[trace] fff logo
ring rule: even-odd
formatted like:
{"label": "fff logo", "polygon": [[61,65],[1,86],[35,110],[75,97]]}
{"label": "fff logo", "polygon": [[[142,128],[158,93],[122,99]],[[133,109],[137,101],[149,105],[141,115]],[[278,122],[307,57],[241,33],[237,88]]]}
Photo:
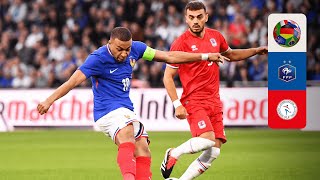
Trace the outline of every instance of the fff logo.
{"label": "fff logo", "polygon": [[[278,69],[278,78],[283,81],[288,82],[293,80],[296,79],[296,67],[291,65],[292,64],[285,64],[281,66]],[[286,61],[283,62],[286,63]],[[291,61],[288,62],[291,63]]]}

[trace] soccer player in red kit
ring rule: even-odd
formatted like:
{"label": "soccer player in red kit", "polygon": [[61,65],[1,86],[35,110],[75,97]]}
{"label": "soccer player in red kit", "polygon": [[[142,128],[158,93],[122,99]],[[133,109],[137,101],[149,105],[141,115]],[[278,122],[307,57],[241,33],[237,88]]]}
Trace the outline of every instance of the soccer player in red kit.
{"label": "soccer player in red kit", "polygon": [[[190,165],[183,175],[178,179],[183,180],[189,180],[199,176],[210,167],[213,161],[219,156],[221,145],[227,141],[225,135],[222,114],[222,104],[220,100],[219,89],[219,66],[217,63],[205,62],[194,62],[183,64],[167,64],[164,76],[163,82],[175,108],[175,114],[177,118],[182,119],[187,118],[190,127],[192,138],[175,148],[170,148],[166,151],[164,159],[161,165],[161,172],[164,178],[169,178],[177,159],[183,154],[190,154],[203,151],[201,155],[193,162]],[[222,34],[216,30],[204,27],[208,19],[205,5],[199,1],[190,1],[185,8],[185,14],[186,22],[189,26],[188,30],[175,40],[171,47],[171,51],[181,51],[199,53],[204,53],[213,52],[220,53],[232,61],[237,61],[242,60],[257,54],[267,54],[267,48],[263,47],[244,49],[238,49],[234,50],[230,48]],[[173,78],[178,72],[184,90],[179,101]]]}

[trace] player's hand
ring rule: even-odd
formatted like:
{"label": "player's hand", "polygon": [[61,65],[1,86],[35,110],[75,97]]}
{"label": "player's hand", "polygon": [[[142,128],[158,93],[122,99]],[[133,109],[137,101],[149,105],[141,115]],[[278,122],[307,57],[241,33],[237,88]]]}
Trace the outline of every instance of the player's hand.
{"label": "player's hand", "polygon": [[267,46],[263,46],[256,48],[256,53],[260,55],[264,55],[268,53],[268,49]]}
{"label": "player's hand", "polygon": [[43,115],[43,114],[47,113],[47,112],[50,107],[52,103],[48,102],[48,100],[42,102],[40,102],[37,107],[37,109],[39,113],[39,114]]}
{"label": "player's hand", "polygon": [[225,60],[228,61],[230,61],[230,59],[224,56],[219,53],[209,53],[209,56],[208,61],[212,62],[221,63],[223,64]]}
{"label": "player's hand", "polygon": [[184,106],[182,105],[178,107],[175,109],[175,115],[178,119],[182,120],[186,119],[186,118],[188,114]]}

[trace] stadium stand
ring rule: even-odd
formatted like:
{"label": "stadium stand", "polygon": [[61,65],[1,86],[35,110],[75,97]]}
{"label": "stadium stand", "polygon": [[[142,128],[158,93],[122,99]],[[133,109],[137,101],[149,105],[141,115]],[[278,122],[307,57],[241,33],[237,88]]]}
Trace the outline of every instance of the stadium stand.
{"label": "stadium stand", "polygon": [[[0,88],[45,88],[56,87],[66,80],[85,59],[88,54],[98,47],[107,43],[111,29],[117,26],[128,27],[132,32],[134,40],[141,40],[152,47],[163,50],[168,50],[172,41],[186,29],[183,13],[183,8],[188,1],[184,0],[117,0],[111,1],[95,0],[72,0],[68,1],[58,0],[1,0],[0,5],[0,29],[1,33],[0,42]],[[320,0],[227,0],[223,1],[213,0],[207,0],[206,3],[208,8],[209,18],[208,26],[216,29],[224,34],[231,48],[243,48],[267,45],[267,18],[270,13],[303,13],[307,16],[308,38],[307,48],[308,52],[307,77],[311,85],[319,84],[320,80]],[[237,86],[266,86],[268,77],[267,70],[267,56],[255,56],[245,61],[234,63],[226,63],[220,68],[222,84],[228,87]],[[163,63],[139,61],[134,70],[132,87],[163,87],[162,78],[164,67]],[[91,82],[87,81],[80,86],[89,87]]]}

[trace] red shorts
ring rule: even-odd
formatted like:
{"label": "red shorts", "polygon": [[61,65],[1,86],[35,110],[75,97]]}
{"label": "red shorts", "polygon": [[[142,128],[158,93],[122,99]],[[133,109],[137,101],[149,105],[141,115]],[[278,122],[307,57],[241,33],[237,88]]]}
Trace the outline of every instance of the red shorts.
{"label": "red shorts", "polygon": [[223,114],[221,108],[219,108],[215,109],[211,102],[211,104],[203,104],[203,102],[195,101],[193,99],[192,103],[190,100],[185,106],[185,107],[189,115],[187,117],[191,132],[193,137],[197,137],[206,132],[213,131],[215,134],[215,138],[221,140],[224,144],[227,140],[225,134],[223,120]]}

